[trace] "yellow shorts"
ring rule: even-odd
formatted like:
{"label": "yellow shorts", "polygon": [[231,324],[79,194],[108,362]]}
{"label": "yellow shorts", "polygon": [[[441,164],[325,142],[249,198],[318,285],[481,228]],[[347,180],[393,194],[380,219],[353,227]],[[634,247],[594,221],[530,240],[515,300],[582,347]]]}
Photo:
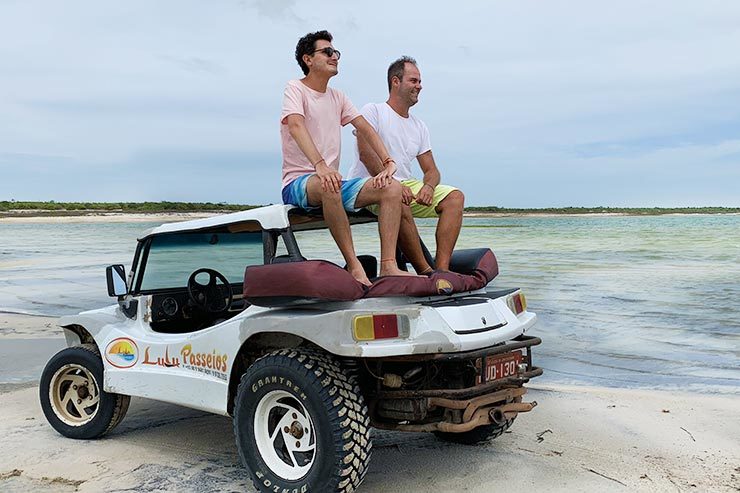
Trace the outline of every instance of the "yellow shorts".
{"label": "yellow shorts", "polygon": [[[452,191],[458,190],[457,188],[447,185],[440,184],[435,187],[432,204],[427,206],[418,204],[414,200],[410,205],[412,216],[420,218],[435,218],[440,216],[436,210],[442,200],[446,198]],[[401,184],[410,188],[416,196],[424,185],[422,180],[412,178],[401,181]],[[377,215],[378,211],[378,206],[374,204],[365,208]]]}

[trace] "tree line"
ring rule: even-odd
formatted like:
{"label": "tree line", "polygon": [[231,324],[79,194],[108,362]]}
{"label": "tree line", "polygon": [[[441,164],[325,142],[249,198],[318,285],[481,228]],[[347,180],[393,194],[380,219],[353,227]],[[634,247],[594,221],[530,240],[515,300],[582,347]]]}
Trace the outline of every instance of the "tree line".
{"label": "tree line", "polygon": [[[0,201],[0,212],[21,211],[31,211],[64,213],[107,212],[140,213],[192,212],[223,212],[240,211],[260,207],[259,205],[200,202],[67,202],[43,201],[14,201]],[[740,208],[726,207],[707,207],[643,208],[609,207],[604,206],[594,207],[523,208],[509,208],[494,206],[473,206],[464,208],[467,213],[483,213],[570,214],[588,214],[603,213],[641,215],[684,214],[705,214],[740,213]]]}

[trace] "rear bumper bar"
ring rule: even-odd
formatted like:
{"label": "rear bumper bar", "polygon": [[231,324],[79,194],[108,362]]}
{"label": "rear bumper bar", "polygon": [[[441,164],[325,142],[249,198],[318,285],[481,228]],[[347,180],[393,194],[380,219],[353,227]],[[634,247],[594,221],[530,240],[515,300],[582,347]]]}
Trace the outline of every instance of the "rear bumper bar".
{"label": "rear bumper bar", "polygon": [[[378,391],[374,397],[384,400],[410,400],[415,402],[417,407],[424,410],[445,409],[444,417],[441,421],[402,424],[391,422],[373,420],[373,427],[403,431],[437,431],[453,433],[467,432],[477,427],[491,424],[503,426],[520,412],[528,412],[536,406],[536,402],[522,402],[522,398],[528,390],[522,386],[532,378],[542,374],[543,370],[532,365],[531,347],[542,343],[540,338],[523,335],[507,343],[477,350],[458,353],[415,355],[404,357],[384,358],[385,361],[428,362],[461,361],[468,360],[485,362],[487,357],[525,349],[526,368],[513,376],[462,389],[384,390]],[[480,364],[481,377],[485,370],[485,364]]]}
{"label": "rear bumper bar", "polygon": [[476,350],[452,353],[432,353],[376,358],[367,358],[368,360],[379,359],[386,361],[410,362],[415,361],[449,361],[469,359],[474,359],[480,357],[506,353],[519,349],[532,347],[541,344],[541,339],[537,337],[522,335],[509,342]]}
{"label": "rear bumper bar", "polygon": [[426,423],[412,424],[402,424],[378,421],[373,421],[372,425],[377,428],[401,431],[420,432],[430,432],[437,431],[451,433],[464,433],[480,426],[493,425],[504,426],[508,421],[513,419],[521,412],[528,412],[537,406],[537,401],[522,402],[522,397],[528,390],[523,387],[506,389],[467,400],[459,400],[440,398],[426,398],[426,405],[431,409],[437,407],[457,411],[459,419],[455,421],[447,420]]}
{"label": "rear bumper bar", "polygon": [[[455,353],[444,353],[412,355],[401,357],[385,357],[382,361],[411,362],[432,361],[436,362],[445,361],[474,360],[500,354],[504,354],[521,349],[526,349],[525,359],[527,370],[516,375],[472,387],[460,389],[401,390],[395,390],[379,391],[376,397],[384,399],[402,399],[426,397],[437,397],[457,399],[466,399],[495,391],[496,389],[521,386],[532,378],[542,375],[543,369],[533,366],[532,361],[531,347],[541,344],[541,338],[523,335],[507,343],[471,351]],[[485,369],[485,365],[481,365],[481,374]]]}

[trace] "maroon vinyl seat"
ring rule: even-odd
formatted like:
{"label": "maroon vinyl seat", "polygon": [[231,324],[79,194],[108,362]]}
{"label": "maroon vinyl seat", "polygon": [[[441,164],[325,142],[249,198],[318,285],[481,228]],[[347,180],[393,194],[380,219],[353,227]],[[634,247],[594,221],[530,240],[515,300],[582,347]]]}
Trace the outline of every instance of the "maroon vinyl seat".
{"label": "maroon vinyl seat", "polygon": [[370,288],[358,282],[345,270],[333,263],[321,260],[311,260],[250,266],[246,268],[243,289],[244,299],[254,305],[270,307],[296,305],[327,301],[351,301],[368,297],[445,295],[479,289],[487,285],[498,273],[498,265],[494,254],[489,248],[455,251],[450,265],[453,272],[435,272],[429,276],[389,276],[376,279]]}

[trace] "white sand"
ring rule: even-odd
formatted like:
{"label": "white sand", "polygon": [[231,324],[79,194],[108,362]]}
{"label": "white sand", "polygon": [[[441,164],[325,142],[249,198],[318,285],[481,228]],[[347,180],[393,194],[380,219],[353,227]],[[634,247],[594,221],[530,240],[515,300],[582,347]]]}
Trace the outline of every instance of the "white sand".
{"label": "white sand", "polygon": [[207,217],[211,217],[220,213],[198,212],[145,213],[88,213],[81,215],[59,216],[61,215],[47,215],[34,211],[27,215],[23,215],[8,217],[0,217],[0,224],[5,223],[31,224],[38,223],[64,224],[73,223],[119,223],[142,222],[158,222],[163,223],[176,222]]}
{"label": "white sand", "polygon": [[3,338],[20,339],[48,338],[63,337],[62,329],[57,324],[58,318],[54,317],[38,316],[10,313],[0,312],[0,342]]}
{"label": "white sand", "polygon": [[[731,492],[740,489],[740,409],[737,397],[679,395],[649,391],[549,388],[530,392],[540,405],[531,413],[519,416],[511,431],[486,445],[471,447],[441,443],[433,435],[376,432],[374,453],[369,474],[360,490],[370,492],[489,491],[662,491]],[[230,419],[136,398],[125,421],[105,440],[77,441],[63,438],[51,429],[40,411],[35,387],[0,394],[2,448],[0,452],[0,491],[73,491],[88,492],[129,490],[162,491],[253,491],[246,474],[238,463]]]}
{"label": "white sand", "polygon": [[[432,492],[549,491],[628,492],[635,491],[740,492],[740,399],[736,396],[702,395],[636,390],[532,386],[528,399],[540,403],[531,413],[520,414],[511,430],[487,445],[471,447],[442,443],[432,435],[376,431],[370,472],[359,492]],[[136,397],[123,423],[103,440],[77,441],[61,437],[48,425],[40,409],[36,385],[0,384],[0,492],[53,491],[107,492],[114,491],[254,491],[243,468],[239,465],[230,419]],[[0,345],[5,337],[49,337],[48,328],[38,317],[0,315]]]}
{"label": "white sand", "polygon": [[[153,222],[168,223],[215,216],[221,214],[226,214],[235,211],[226,211],[222,213],[214,212],[180,212],[158,213],[128,213],[106,212],[92,212],[70,216],[46,214],[38,211],[30,211],[16,216],[0,217],[0,224],[6,223],[11,224],[36,224],[105,223]],[[562,214],[528,213],[465,212],[464,217],[502,218],[521,217],[566,217]],[[570,217],[622,216],[628,214],[618,213],[585,213],[566,215]]]}

